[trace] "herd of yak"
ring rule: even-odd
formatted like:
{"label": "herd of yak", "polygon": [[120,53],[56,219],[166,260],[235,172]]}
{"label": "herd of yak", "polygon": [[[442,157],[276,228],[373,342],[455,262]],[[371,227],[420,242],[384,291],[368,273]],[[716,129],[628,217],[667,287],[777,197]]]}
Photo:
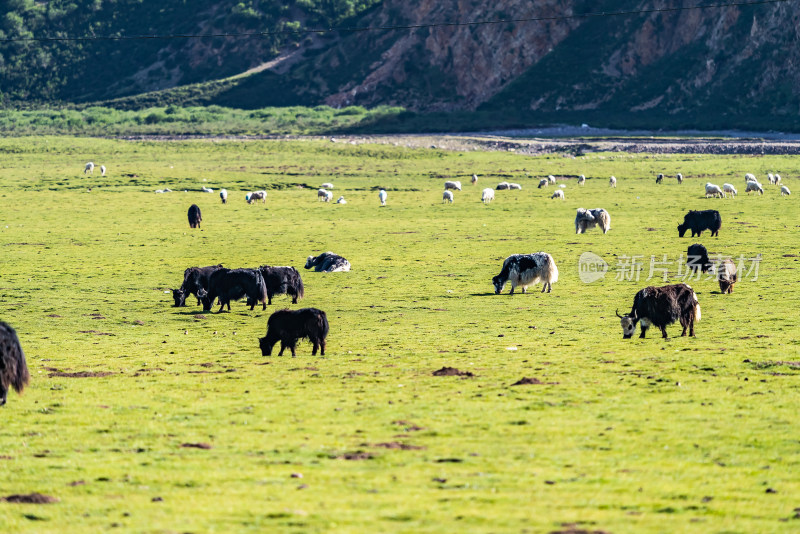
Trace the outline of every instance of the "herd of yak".
{"label": "herd of yak", "polygon": [[[303,282],[298,271],[293,267],[262,266],[256,269],[229,269],[219,265],[204,267],[191,267],[185,270],[181,288],[173,290],[174,306],[185,306],[186,297],[193,294],[204,311],[209,311],[216,300],[220,305],[220,312],[234,300],[245,298],[251,310],[260,302],[264,310],[274,296],[285,294],[291,297],[293,303],[304,296]],[[678,320],[683,327],[682,335],[694,336],[694,323],[702,317],[698,300],[691,287],[684,283],[659,287],[648,287],[636,293],[631,311],[625,315],[616,314],[620,318],[624,338],[631,338],[638,323],[643,339],[649,326],[660,328],[663,337],[667,338],[666,327]],[[259,339],[262,354],[268,356],[277,342],[281,343],[279,357],[288,347],[294,357],[298,340],[306,338],[313,344],[312,355],[324,354],[329,325],[325,312],[314,307],[295,310],[282,309],[269,316],[266,336]],[[551,292],[552,284],[558,280],[558,270],[552,257],[543,251],[532,254],[515,254],[505,260],[500,274],[493,278],[496,293],[500,293],[507,282],[511,281],[511,295],[517,286],[521,286],[523,293],[530,284],[543,283],[543,291]],[[6,403],[9,387],[21,393],[30,378],[24,354],[15,331],[9,324],[0,321],[0,407]],[[722,293],[730,293],[737,279],[736,268],[730,259],[714,264],[709,260],[707,250],[699,243],[688,248],[689,268],[705,272],[716,271]],[[710,230],[712,236],[717,236],[722,223],[720,213],[714,209],[688,212],[678,229],[680,238],[690,229],[692,237],[701,235],[704,230]],[[604,233],[610,228],[610,216],[603,209],[587,210],[580,208],[576,220],[576,234],[598,225]],[[340,256],[328,252],[315,257],[310,255],[304,267],[329,272],[350,270],[350,263]],[[190,227],[198,228],[202,219],[199,207],[193,204],[188,213]]]}

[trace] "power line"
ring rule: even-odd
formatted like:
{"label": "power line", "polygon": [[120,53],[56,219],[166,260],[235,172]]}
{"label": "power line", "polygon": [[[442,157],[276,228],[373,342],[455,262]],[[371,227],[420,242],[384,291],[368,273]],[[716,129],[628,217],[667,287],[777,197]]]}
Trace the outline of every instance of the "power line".
{"label": "power line", "polygon": [[359,32],[409,30],[442,27],[454,27],[531,22],[543,22],[565,20],[660,13],[664,13],[732,7],[743,7],[770,4],[787,3],[794,0],[751,0],[702,5],[619,11],[605,11],[576,14],[510,19],[488,20],[385,26],[363,27],[335,27],[315,29],[311,28],[292,30],[282,30],[258,32],[191,34],[178,34],[115,36],[53,37],[17,37],[0,39],[0,43],[23,42],[66,42],[89,41],[116,41],[215,38],[237,38],[316,34],[339,32]]}

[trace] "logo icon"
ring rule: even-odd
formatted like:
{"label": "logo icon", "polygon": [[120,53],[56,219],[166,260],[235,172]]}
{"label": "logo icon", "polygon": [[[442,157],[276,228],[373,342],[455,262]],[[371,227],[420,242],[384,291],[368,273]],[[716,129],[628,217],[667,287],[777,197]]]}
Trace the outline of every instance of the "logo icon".
{"label": "logo icon", "polygon": [[596,254],[589,252],[585,252],[580,255],[578,265],[579,277],[582,282],[589,284],[597,281],[603,279],[608,270],[608,263]]}

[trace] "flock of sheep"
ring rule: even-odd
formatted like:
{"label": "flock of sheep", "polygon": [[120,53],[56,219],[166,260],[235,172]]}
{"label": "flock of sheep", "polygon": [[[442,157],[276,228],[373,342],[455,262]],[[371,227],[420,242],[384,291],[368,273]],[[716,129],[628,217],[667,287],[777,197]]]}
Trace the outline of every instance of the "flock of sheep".
{"label": "flock of sheep", "polygon": [[[728,194],[733,199],[738,193],[734,186],[728,183],[724,183],[722,188],[709,182],[705,186],[705,197],[727,198]],[[745,176],[746,186],[745,193],[755,192],[761,194],[765,193],[763,187],[752,173],[747,173]],[[778,174],[767,173],[767,177],[770,184],[781,186],[780,192],[782,196],[787,196],[791,194],[789,188],[781,183],[781,176]]]}

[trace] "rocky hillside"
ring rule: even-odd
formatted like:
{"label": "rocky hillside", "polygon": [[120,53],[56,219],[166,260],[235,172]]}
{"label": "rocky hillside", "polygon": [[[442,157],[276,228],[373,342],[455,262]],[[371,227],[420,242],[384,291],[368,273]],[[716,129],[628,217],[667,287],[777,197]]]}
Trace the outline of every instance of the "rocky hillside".
{"label": "rocky hillside", "polygon": [[[653,11],[657,9],[696,6],[697,0],[425,0],[409,3],[401,0],[341,1],[345,8],[330,13],[337,2],[310,0],[289,4],[252,0],[246,3],[217,0],[199,0],[192,6],[165,8],[161,12],[176,20],[173,29],[184,32],[226,32],[268,28],[318,27],[328,22],[354,28],[403,26],[413,28],[266,37],[262,39],[222,38],[145,43],[127,53],[115,43],[98,56],[93,50],[57,78],[41,68],[58,62],[66,53],[50,46],[50,56],[38,54],[27,72],[19,61],[15,69],[0,60],[0,91],[15,97],[83,101],[106,99],[199,82],[209,82],[247,71],[245,75],[117,103],[140,106],[166,102],[216,104],[246,108],[285,105],[377,106],[394,105],[420,112],[477,111],[592,120],[620,117],[651,124],[676,120],[692,126],[770,126],[770,119],[785,127],[800,110],[800,2],[785,2],[717,8]],[[135,18],[146,16],[135,1],[97,0],[100,11],[124,4],[133,12],[114,18],[106,30],[131,34]],[[647,13],[597,17],[577,16],[588,12],[643,11]],[[456,25],[452,22],[535,19],[540,21]],[[99,58],[113,76],[100,76],[90,60]]]}

